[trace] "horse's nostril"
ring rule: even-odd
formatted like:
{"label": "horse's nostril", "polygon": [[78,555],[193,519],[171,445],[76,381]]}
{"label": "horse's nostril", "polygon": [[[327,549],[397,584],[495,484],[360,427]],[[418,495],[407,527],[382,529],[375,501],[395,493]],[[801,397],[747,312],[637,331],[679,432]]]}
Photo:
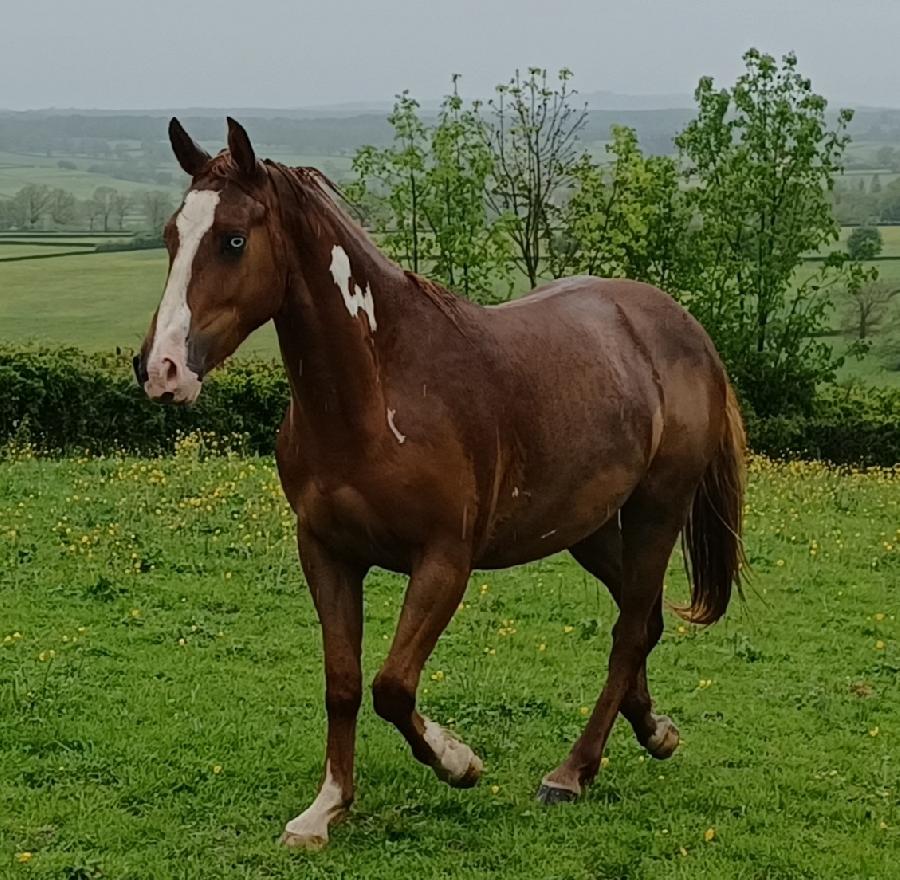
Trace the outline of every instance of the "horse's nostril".
{"label": "horse's nostril", "polygon": [[165,378],[167,382],[173,382],[177,379],[178,373],[178,368],[176,363],[170,358],[163,358],[163,366],[165,373]]}
{"label": "horse's nostril", "polygon": [[172,402],[174,398],[174,392],[168,391],[162,394],[159,398],[159,402],[167,403]]}

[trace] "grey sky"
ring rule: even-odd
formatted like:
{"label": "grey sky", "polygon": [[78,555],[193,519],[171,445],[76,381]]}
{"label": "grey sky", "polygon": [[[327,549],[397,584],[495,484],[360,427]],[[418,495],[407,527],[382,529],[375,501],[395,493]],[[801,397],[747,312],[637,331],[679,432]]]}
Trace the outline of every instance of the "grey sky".
{"label": "grey sky", "polygon": [[288,0],[51,0],[4,3],[0,32],[0,107],[15,109],[44,107],[131,108],[204,106],[227,107],[298,107],[350,101],[385,101],[405,86],[424,99],[442,94],[452,71],[462,73],[467,94],[485,94],[517,66],[572,67],[581,92],[600,90],[633,93],[691,93],[701,73],[730,81],[739,72],[741,51],[752,45],[777,54],[793,48],[817,89],[835,101],[900,106],[900,66],[897,62],[897,37],[900,32],[900,0],[614,0],[443,0],[378,0],[371,2]]}

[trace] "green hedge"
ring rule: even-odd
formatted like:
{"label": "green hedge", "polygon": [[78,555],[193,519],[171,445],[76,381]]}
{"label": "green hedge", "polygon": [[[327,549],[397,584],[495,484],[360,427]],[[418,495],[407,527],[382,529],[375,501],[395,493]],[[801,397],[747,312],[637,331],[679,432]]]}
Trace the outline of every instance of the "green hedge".
{"label": "green hedge", "polygon": [[40,451],[63,452],[82,450],[105,452],[119,449],[136,453],[156,453],[171,450],[179,433],[201,430],[224,436],[243,435],[245,449],[262,454],[272,453],[275,434],[284,414],[289,392],[280,364],[240,360],[217,372],[206,383],[197,405],[188,408],[153,404],[135,384],[130,357],[90,355],[73,348],[50,349],[36,348],[22,350],[0,346],[0,443],[31,443]]}
{"label": "green hedge", "polygon": [[[242,448],[258,454],[270,454],[290,394],[280,362],[239,360],[216,372],[205,383],[198,404],[189,408],[152,404],[135,384],[129,356],[93,356],[75,349],[14,348],[0,346],[0,445],[30,443],[40,451],[54,452],[122,450],[141,454],[171,451],[179,434],[199,430],[223,437],[242,436]],[[855,385],[835,387],[819,395],[813,416],[780,416],[761,419],[746,413],[749,441],[754,451],[777,457],[817,458],[837,463],[891,466],[900,462],[900,390],[868,388]]]}

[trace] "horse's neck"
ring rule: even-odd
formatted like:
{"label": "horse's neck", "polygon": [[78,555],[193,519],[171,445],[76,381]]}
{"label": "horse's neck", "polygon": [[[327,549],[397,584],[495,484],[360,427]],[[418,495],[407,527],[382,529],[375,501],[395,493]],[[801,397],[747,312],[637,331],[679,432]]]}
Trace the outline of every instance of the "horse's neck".
{"label": "horse's neck", "polygon": [[368,243],[330,229],[330,223],[318,228],[311,222],[300,239],[289,245],[288,263],[290,268],[284,305],[275,322],[282,355],[301,421],[313,435],[337,437],[344,436],[364,437],[379,429],[384,421],[383,371],[399,321],[409,322],[412,316],[403,303],[408,297],[409,283],[404,274]]}

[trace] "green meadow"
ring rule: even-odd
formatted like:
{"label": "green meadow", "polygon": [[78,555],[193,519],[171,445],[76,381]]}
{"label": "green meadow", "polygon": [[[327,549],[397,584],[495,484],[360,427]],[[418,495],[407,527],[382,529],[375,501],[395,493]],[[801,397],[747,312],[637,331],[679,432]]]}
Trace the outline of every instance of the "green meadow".
{"label": "green meadow", "polygon": [[[283,825],[314,798],[322,769],[325,716],[319,627],[295,558],[294,526],[270,460],[211,454],[191,440],[169,459],[32,460],[26,450],[0,467],[0,877],[19,878],[420,878],[742,878],[896,878],[900,842],[900,635],[896,589],[900,567],[900,471],[840,472],[814,464],[752,462],[746,542],[754,574],[743,603],[735,599],[727,617],[711,629],[695,629],[667,613],[667,632],[650,660],[650,681],[659,711],[670,713],[682,731],[683,745],[669,762],[655,762],[638,747],[626,723],[616,723],[600,775],[580,803],[545,809],[533,799],[540,777],[562,759],[601,689],[615,609],[605,590],[565,555],[504,572],[478,573],[422,677],[422,709],[471,744],[486,761],[485,776],[473,791],[450,790],[412,759],[402,738],[375,715],[367,698],[360,716],[356,805],[322,853],[285,851],[275,843]],[[366,586],[365,678],[370,682],[387,652],[405,584],[401,578],[375,570]],[[686,583],[676,558],[667,581],[667,598],[683,600]]]}

